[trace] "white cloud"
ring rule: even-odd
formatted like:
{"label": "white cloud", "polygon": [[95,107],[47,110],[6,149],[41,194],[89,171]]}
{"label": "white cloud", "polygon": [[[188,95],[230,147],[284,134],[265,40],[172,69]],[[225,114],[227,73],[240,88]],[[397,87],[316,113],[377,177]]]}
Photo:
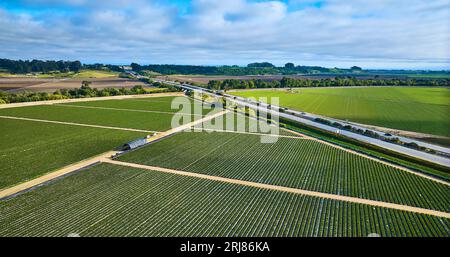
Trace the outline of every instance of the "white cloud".
{"label": "white cloud", "polygon": [[[287,4],[275,1],[258,2],[243,0],[193,0],[188,13],[181,16],[176,8],[153,1],[141,0],[134,1],[114,0],[105,5],[103,1],[70,0],[63,2],[64,6],[73,6],[75,11],[64,13],[52,12],[31,15],[12,13],[0,9],[0,47],[5,58],[18,58],[79,59],[90,62],[94,61],[124,63],[135,61],[151,63],[234,64],[244,64],[252,61],[267,60],[280,64],[290,61],[300,64],[314,64],[328,66],[357,64],[367,67],[450,67],[450,27],[446,21],[450,20],[450,0],[423,1],[415,0],[340,1],[336,0],[323,1],[318,8],[312,0],[291,1]],[[291,5],[297,4],[308,3],[301,8],[290,10]],[[51,4],[52,0],[37,0],[43,4]],[[79,11],[75,7],[83,7]]]}

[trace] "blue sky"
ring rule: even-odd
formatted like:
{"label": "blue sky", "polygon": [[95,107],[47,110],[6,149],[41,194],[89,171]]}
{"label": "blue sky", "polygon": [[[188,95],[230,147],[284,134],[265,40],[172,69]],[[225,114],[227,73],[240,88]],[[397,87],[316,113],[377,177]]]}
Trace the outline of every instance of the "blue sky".
{"label": "blue sky", "polygon": [[252,0],[111,0],[107,1],[79,0],[2,0],[0,4],[0,58],[23,59],[77,59],[87,63],[100,62],[104,63],[127,64],[132,62],[147,63],[195,64],[211,65],[234,64],[242,65],[256,61],[268,61],[278,65],[290,62],[300,65],[317,65],[329,67],[348,67],[356,65],[366,68],[450,69],[450,0],[292,0],[274,1]]}

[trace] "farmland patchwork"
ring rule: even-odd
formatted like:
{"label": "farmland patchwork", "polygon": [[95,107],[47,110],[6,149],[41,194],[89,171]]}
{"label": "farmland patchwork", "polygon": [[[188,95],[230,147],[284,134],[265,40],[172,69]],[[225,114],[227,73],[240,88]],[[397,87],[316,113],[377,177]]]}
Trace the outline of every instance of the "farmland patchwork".
{"label": "farmland patchwork", "polygon": [[[207,121],[198,121],[211,112],[204,109],[201,114],[186,112],[182,115],[197,123],[193,132],[171,130],[171,121],[178,109],[171,109],[173,96],[148,99],[111,100],[0,109],[0,123],[2,148],[0,152],[0,190],[118,147],[131,140],[145,137],[152,131],[163,132],[150,144],[123,154],[111,160],[106,156],[91,167],[73,172],[63,178],[53,180],[38,188],[0,200],[0,236],[66,236],[75,234],[82,236],[365,236],[374,233],[384,236],[450,236],[449,204],[450,188],[447,182],[430,179],[337,147],[303,135],[280,130],[273,143],[263,143],[260,138],[268,133],[261,131],[251,132],[250,126],[263,127],[266,122],[231,112]],[[243,132],[235,122],[238,119],[244,121]],[[193,107],[202,103],[190,100]]]}

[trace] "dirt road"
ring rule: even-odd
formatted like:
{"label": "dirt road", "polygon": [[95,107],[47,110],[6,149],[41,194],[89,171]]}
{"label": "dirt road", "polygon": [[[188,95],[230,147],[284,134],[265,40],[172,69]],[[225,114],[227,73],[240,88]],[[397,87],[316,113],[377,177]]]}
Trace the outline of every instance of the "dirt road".
{"label": "dirt road", "polygon": [[58,170],[37,178],[17,185],[0,191],[0,199],[12,196],[20,192],[25,191],[54,179],[68,174],[75,171],[91,165],[105,160],[107,158],[119,152],[116,151],[109,151],[99,155],[70,165]]}
{"label": "dirt road", "polygon": [[123,162],[104,158],[103,162],[122,166],[168,173],[211,180],[216,181],[240,185],[272,190],[274,190],[304,195],[329,199],[369,205],[372,206],[387,208],[423,214],[446,218],[450,218],[450,213],[437,211],[421,208],[397,204],[352,197],[319,192],[286,187],[266,184],[235,179],[221,177],[183,171],[152,166]]}
{"label": "dirt road", "polygon": [[[56,171],[52,172],[40,177],[0,191],[0,199],[10,197],[20,192],[32,189],[33,188],[49,181],[68,174],[75,171],[86,167],[99,162],[108,160],[108,158],[120,152],[117,151],[109,151],[102,154],[79,162],[65,167]],[[147,141],[150,142],[160,139],[167,136],[184,130],[206,121],[225,114],[225,113],[229,111],[222,111],[217,113],[203,118],[187,124],[169,130],[164,132],[159,133],[154,136],[149,138]],[[130,130],[136,131],[137,130],[131,129],[98,126],[92,125],[83,125],[74,123],[69,125],[93,126],[97,127],[113,129]],[[35,120],[33,119],[11,117],[5,117],[8,118],[14,119]],[[64,122],[59,122],[47,121],[47,122],[68,124]],[[144,132],[152,132],[150,131],[141,131]],[[4,118],[4,116],[0,116],[0,118]]]}

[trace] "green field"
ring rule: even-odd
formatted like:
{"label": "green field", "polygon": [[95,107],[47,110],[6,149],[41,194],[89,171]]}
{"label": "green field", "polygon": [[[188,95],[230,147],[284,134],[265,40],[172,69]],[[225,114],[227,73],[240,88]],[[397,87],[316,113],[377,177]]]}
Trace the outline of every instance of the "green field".
{"label": "green field", "polygon": [[[36,121],[16,120],[0,118],[0,140],[2,148],[0,150],[0,189],[8,187],[34,178],[62,167],[111,150],[133,140],[148,134],[143,132],[126,131],[71,125],[49,123]],[[144,100],[119,100],[87,102],[80,102],[72,104],[56,105],[46,105],[0,109],[0,116],[24,117],[42,120],[57,121],[135,129],[163,131],[170,129],[173,115],[177,110],[171,110],[170,104],[173,97],[163,97],[159,98],[148,98]],[[97,107],[113,108],[115,109],[97,109]],[[96,107],[94,109],[84,107]]]}
{"label": "green field", "polygon": [[270,134],[286,136],[293,137],[300,137],[286,130],[282,130],[280,127],[273,124],[268,124],[266,120],[260,118],[259,120],[252,116],[252,117],[247,116],[240,113],[232,112],[230,111],[224,115],[214,118],[202,123],[196,125],[195,128],[198,129],[203,129],[210,132],[212,131],[227,132],[237,132],[247,134],[247,133],[266,134]]}
{"label": "green field", "polygon": [[[74,233],[84,236],[366,236],[371,233],[387,236],[450,236],[450,219],[384,208],[220,182],[159,172],[105,164],[100,164],[77,172],[0,202],[0,236],[65,236]],[[261,135],[226,132],[181,132],[120,156],[118,160],[133,163],[163,167],[223,177],[407,205],[446,212],[450,211],[450,187],[445,185],[307,138],[282,131],[277,143],[261,144]],[[37,177],[65,166],[113,149],[148,133],[0,118],[0,143],[0,189]],[[172,97],[159,97],[121,100],[108,100],[0,109],[0,115],[132,129],[163,131],[170,129],[172,118],[177,109],[171,109]],[[230,117],[245,119],[245,131],[249,131],[248,118],[240,114],[231,113]],[[214,123],[222,120],[216,119],[205,128],[215,129]],[[225,128],[233,131],[237,130],[236,124]],[[200,104],[189,99],[191,108]],[[204,109],[197,119],[210,111]],[[225,119],[227,126],[232,123]]]}
{"label": "green field", "polygon": [[27,121],[4,119],[0,118],[0,140],[1,144],[0,153],[0,189],[32,179],[54,170],[73,163],[113,149],[139,137],[145,136],[145,133],[83,127]]}
{"label": "green field", "polygon": [[[109,108],[114,108],[134,110],[138,110],[155,111],[175,113],[180,111],[178,104],[183,104],[187,101],[191,103],[191,112],[184,111],[183,113],[194,113],[194,107],[201,107],[201,104],[199,102],[195,102],[190,98],[179,96],[181,97],[157,97],[129,99],[115,100],[106,100],[85,102],[79,103],[80,102],[62,104],[65,106],[69,105],[74,106],[100,107]],[[203,114],[207,114],[207,110],[203,110]],[[172,103],[174,103],[174,107],[172,109]]]}
{"label": "green field", "polygon": [[213,132],[215,133],[181,133],[119,157],[121,161],[162,167],[262,183],[271,184],[316,191],[395,203],[445,211],[450,210],[450,187],[380,163],[312,140],[306,139],[279,138],[277,142],[272,144],[264,144],[259,141],[261,136]]}
{"label": "green field", "polygon": [[450,137],[450,89],[446,88],[392,87],[367,87],[365,88],[320,88],[298,89],[292,91],[282,90],[253,90],[232,92],[232,94],[244,97],[279,97],[280,105],[293,109],[360,123],[390,128],[424,133]]}
{"label": "green field", "polygon": [[151,171],[146,171],[103,164],[75,174],[46,186],[2,202],[0,206],[0,236],[66,236],[73,233],[83,236],[366,236],[372,232],[383,236],[450,236],[449,220],[431,216],[368,206],[268,190],[254,188]]}
{"label": "green field", "polygon": [[[172,117],[178,111],[170,109],[172,97],[154,98],[144,100],[112,100],[89,102],[79,102],[71,104],[46,105],[0,109],[0,115],[27,118],[76,123],[94,125],[107,126],[155,131],[164,131],[171,128]],[[200,118],[202,116],[192,116],[192,120]],[[190,114],[185,117],[190,119]],[[191,110],[194,104],[193,102]]]}

